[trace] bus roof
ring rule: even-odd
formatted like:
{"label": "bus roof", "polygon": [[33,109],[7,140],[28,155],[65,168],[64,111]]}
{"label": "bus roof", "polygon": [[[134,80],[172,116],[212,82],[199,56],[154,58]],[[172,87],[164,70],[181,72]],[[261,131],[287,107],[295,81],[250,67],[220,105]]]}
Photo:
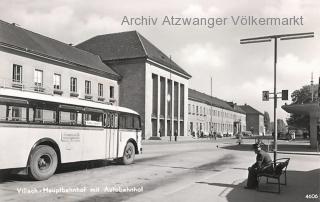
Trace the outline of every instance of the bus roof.
{"label": "bus roof", "polygon": [[90,101],[67,97],[44,94],[27,91],[23,91],[12,89],[0,88],[0,96],[6,96],[15,98],[28,99],[45,101],[63,104],[75,105],[77,106],[88,107],[106,110],[111,110],[123,112],[127,113],[138,114],[137,112],[128,108],[111,105],[107,105],[107,104]]}

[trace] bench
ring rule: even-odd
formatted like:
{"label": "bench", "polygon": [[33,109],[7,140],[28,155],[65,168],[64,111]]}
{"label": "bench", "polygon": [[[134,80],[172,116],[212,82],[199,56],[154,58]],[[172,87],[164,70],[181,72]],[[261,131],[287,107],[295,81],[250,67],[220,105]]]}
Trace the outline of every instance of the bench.
{"label": "bench", "polygon": [[[262,172],[257,174],[258,185],[257,187],[258,191],[261,191],[259,187],[259,183],[260,183],[262,177],[266,177],[267,181],[267,183],[272,184],[278,184],[278,192],[276,193],[280,193],[280,185],[286,185],[287,183],[287,167],[289,163],[290,159],[291,158],[279,158],[281,159],[276,159],[276,161],[274,162],[272,162],[274,166],[273,168],[273,172],[272,173],[270,172],[266,173]],[[277,183],[271,182],[269,182],[269,178],[278,180],[277,181]],[[281,183],[281,176],[284,176],[284,183]],[[267,192],[272,192],[270,191],[264,191]]]}

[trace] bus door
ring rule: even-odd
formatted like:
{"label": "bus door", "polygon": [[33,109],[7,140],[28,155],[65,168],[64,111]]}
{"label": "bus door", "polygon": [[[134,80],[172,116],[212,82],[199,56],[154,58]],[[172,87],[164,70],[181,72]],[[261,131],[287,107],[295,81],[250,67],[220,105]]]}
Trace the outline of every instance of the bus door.
{"label": "bus door", "polygon": [[105,114],[106,135],[106,154],[105,158],[108,159],[110,159],[117,158],[118,142],[118,115],[117,113],[113,113],[109,112]]}

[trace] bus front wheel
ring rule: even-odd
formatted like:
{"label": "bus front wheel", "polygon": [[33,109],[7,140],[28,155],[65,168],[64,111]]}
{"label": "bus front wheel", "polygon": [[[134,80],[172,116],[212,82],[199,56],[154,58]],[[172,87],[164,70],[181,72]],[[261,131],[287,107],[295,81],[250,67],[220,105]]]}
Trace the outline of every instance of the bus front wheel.
{"label": "bus front wheel", "polygon": [[35,147],[35,149],[31,152],[29,165],[30,173],[29,172],[30,177],[36,180],[45,180],[49,178],[55,173],[58,163],[58,159],[56,151],[51,147],[46,145],[40,145]]}
{"label": "bus front wheel", "polygon": [[127,165],[133,163],[135,155],[135,146],[132,144],[134,143],[128,142],[125,148],[122,160],[122,164]]}

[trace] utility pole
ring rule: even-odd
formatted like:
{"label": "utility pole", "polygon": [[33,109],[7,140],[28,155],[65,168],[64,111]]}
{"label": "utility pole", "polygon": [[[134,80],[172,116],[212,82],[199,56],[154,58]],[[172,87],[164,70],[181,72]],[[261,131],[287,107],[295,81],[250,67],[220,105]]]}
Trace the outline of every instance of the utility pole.
{"label": "utility pole", "polygon": [[312,103],[314,99],[314,95],[313,82],[313,71],[311,74],[311,87],[310,85],[311,89],[311,101]]}
{"label": "utility pole", "polygon": [[210,96],[211,94],[210,101],[211,101],[210,104],[210,135],[213,135],[212,128],[213,127],[212,124],[212,104],[213,106],[212,99],[212,76],[211,78],[211,92]]}
{"label": "utility pole", "polygon": [[274,161],[276,164],[277,148],[277,113],[276,115],[277,101],[278,98],[277,95],[277,47],[278,39],[283,40],[299,39],[304,38],[310,38],[314,37],[314,32],[309,32],[307,33],[299,33],[291,34],[273,35],[265,36],[250,38],[242,39],[240,40],[240,44],[258,43],[265,42],[270,42],[274,39],[274,93],[273,91],[274,99],[274,148]]}

